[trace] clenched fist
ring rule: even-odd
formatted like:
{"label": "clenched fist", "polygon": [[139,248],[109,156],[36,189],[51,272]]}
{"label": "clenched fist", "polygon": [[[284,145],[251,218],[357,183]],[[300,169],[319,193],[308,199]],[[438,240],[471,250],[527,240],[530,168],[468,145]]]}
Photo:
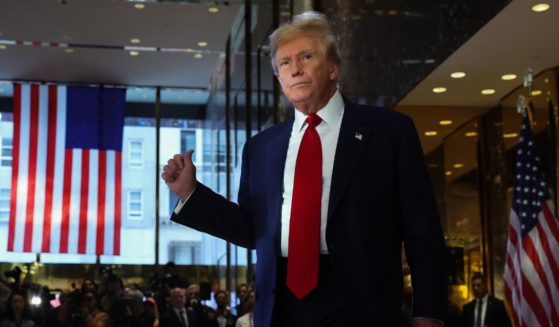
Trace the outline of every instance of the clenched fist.
{"label": "clenched fist", "polygon": [[192,156],[193,150],[189,150],[184,155],[178,154],[174,155],[173,158],[169,159],[167,165],[164,166],[161,176],[172,192],[173,191],[184,202],[192,193],[196,187],[196,168],[192,161]]}

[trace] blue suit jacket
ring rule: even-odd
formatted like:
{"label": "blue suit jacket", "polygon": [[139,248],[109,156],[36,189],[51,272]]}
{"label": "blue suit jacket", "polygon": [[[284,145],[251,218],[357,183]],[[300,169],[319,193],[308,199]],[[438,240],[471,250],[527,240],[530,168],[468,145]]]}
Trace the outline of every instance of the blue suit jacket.
{"label": "blue suit jacket", "polygon": [[[345,100],[345,108],[333,168],[326,234],[326,239],[333,270],[350,309],[353,320],[348,326],[392,326],[398,322],[403,285],[401,251],[403,241],[412,276],[413,290],[413,316],[430,317],[443,320],[446,307],[446,250],[432,189],[416,130],[410,118],[391,110],[359,106]],[[241,246],[257,249],[255,326],[270,326],[275,299],[276,263],[280,253],[280,234],[283,174],[289,139],[293,123],[292,119],[276,125],[251,138],[244,147],[238,205],[228,201],[200,183],[179,214],[170,217],[174,221],[227,240]]]}

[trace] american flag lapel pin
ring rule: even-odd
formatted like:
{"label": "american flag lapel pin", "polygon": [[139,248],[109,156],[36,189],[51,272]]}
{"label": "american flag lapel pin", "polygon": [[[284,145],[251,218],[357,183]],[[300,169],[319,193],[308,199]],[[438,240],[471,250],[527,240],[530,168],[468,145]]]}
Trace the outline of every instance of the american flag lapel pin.
{"label": "american flag lapel pin", "polygon": [[354,137],[359,141],[362,141],[363,139],[363,134],[362,134],[358,132],[356,132]]}

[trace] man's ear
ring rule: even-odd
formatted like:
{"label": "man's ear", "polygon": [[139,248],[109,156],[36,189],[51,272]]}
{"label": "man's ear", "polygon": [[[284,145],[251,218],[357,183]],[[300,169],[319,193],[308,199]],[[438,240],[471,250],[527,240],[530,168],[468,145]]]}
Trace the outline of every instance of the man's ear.
{"label": "man's ear", "polygon": [[330,80],[337,80],[339,73],[339,66],[335,64],[330,64],[329,71],[329,76]]}

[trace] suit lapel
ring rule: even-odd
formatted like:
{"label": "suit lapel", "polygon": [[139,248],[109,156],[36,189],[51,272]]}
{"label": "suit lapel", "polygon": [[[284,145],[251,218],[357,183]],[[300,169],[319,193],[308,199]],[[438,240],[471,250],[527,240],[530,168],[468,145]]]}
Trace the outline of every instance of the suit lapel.
{"label": "suit lapel", "polygon": [[364,145],[371,136],[365,126],[366,120],[357,107],[344,98],[344,112],[334,160],[330,193],[328,213],[328,221],[330,221],[334,210],[337,206],[350,179],[353,172],[354,167],[357,162]]}
{"label": "suit lapel", "polygon": [[267,198],[272,220],[270,221],[269,228],[270,233],[275,237],[275,244],[279,250],[280,244],[279,240],[281,221],[281,211],[283,191],[283,182],[286,157],[292,128],[294,119],[292,118],[278,126],[278,130],[269,144],[267,151],[267,169],[270,173],[267,181],[269,194]]}

